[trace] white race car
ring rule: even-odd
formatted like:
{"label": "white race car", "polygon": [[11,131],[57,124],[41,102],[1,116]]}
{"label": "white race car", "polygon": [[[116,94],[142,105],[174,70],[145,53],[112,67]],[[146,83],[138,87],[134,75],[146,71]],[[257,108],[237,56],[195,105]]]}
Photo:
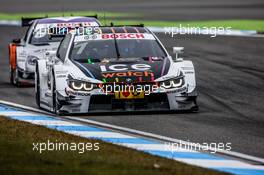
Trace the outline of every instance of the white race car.
{"label": "white race car", "polygon": [[22,18],[22,26],[29,26],[29,27],[23,39],[15,39],[10,43],[9,48],[9,55],[10,65],[9,63],[10,71],[10,82],[15,85],[19,86],[22,85],[35,83],[34,82],[35,61],[44,58],[47,50],[52,50],[56,51],[59,44],[62,39],[66,33],[77,28],[82,27],[99,26],[100,24],[96,18],[97,16],[91,17],[68,17],[46,18],[39,19],[35,18]]}
{"label": "white race car", "polygon": [[152,111],[175,110],[184,110],[197,111],[198,107],[196,101],[197,96],[194,66],[191,61],[185,61],[177,55],[182,52],[183,47],[174,47],[173,50],[177,57],[171,57],[157,37],[149,30],[142,26],[105,26],[93,28],[92,32],[86,35],[67,34],[62,41],[56,53],[49,50],[47,58],[42,60],[37,60],[35,80],[35,84],[36,102],[39,107],[53,112],[57,114],[72,114],[104,112],[135,111]]}

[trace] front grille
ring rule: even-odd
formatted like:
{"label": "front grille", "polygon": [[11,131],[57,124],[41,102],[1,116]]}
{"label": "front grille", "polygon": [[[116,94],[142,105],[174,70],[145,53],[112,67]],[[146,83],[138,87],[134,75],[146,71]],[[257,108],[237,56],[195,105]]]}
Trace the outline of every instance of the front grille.
{"label": "front grille", "polygon": [[138,111],[147,110],[168,110],[169,108],[169,104],[166,93],[158,93],[160,94],[155,94],[145,95],[145,99],[131,99],[127,100],[121,99],[114,99],[114,95],[95,95],[91,96],[89,108],[89,111],[119,111],[136,110],[134,111],[140,110]]}

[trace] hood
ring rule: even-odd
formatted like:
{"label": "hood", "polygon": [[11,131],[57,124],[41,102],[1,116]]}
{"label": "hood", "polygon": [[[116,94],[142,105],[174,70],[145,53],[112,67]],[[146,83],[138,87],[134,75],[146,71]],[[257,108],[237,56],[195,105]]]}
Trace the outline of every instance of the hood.
{"label": "hood", "polygon": [[163,76],[167,74],[171,64],[169,58],[161,58],[154,60],[149,59],[147,60],[141,59],[133,61],[113,61],[105,63],[101,62],[92,62],[91,60],[83,61],[73,61],[74,64],[88,77],[96,79],[105,82],[124,82],[128,83],[143,82],[154,82],[154,80]]}

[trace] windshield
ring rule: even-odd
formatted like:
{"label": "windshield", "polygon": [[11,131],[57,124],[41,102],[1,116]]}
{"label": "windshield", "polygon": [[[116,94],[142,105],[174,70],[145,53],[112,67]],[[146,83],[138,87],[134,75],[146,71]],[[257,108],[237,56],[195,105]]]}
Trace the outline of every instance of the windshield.
{"label": "windshield", "polygon": [[63,38],[63,37],[66,33],[64,28],[60,28],[60,30],[59,30],[53,25],[57,25],[53,23],[50,24],[39,24],[37,25],[32,33],[30,40],[30,43],[33,44],[37,45],[40,44],[47,44],[51,42],[60,42]]}
{"label": "windshield", "polygon": [[87,23],[53,23],[45,24],[47,23],[43,24],[37,24],[37,25],[32,33],[30,40],[30,43],[36,45],[47,44],[51,42],[60,42],[67,33],[71,32],[82,33],[89,32],[89,29],[92,27],[84,25]]}
{"label": "windshield", "polygon": [[113,39],[110,39],[106,40],[90,40],[78,42],[75,42],[71,53],[71,54],[70,58],[76,61],[85,61],[88,59],[92,59],[95,61],[101,61],[105,59],[109,59],[109,60],[113,59],[117,60],[118,56],[117,52],[119,52],[120,56],[118,57],[122,58],[144,58],[155,57],[162,58],[166,57],[166,55],[164,51],[156,40],[138,39],[117,39],[115,45],[115,40]]}

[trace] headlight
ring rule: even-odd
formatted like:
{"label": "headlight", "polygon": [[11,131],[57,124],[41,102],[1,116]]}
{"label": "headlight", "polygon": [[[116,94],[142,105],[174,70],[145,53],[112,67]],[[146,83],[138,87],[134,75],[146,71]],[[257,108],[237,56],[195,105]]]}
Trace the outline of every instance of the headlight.
{"label": "headlight", "polygon": [[160,86],[166,89],[175,88],[181,87],[184,83],[184,79],[183,77],[179,77],[179,78],[168,80],[160,83]]}
{"label": "headlight", "polygon": [[34,66],[35,65],[37,60],[39,60],[39,58],[35,56],[31,55],[30,54],[27,58],[27,61],[29,65],[33,65]]}
{"label": "headlight", "polygon": [[69,87],[74,90],[81,91],[89,91],[93,90],[96,86],[94,84],[90,83],[77,80],[69,80]]}

